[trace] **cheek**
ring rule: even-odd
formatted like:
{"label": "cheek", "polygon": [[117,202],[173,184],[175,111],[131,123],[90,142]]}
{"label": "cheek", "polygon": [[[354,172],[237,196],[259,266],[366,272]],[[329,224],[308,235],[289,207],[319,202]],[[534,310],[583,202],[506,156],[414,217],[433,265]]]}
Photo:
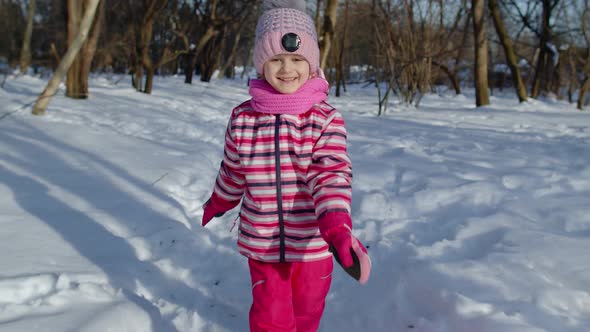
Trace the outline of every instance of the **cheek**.
{"label": "cheek", "polygon": [[302,77],[304,77],[308,79],[310,78],[310,71],[309,64],[306,63],[308,62],[304,62],[304,63],[298,66],[298,71]]}
{"label": "cheek", "polygon": [[264,78],[268,80],[268,78],[272,77],[276,70],[275,70],[273,65],[271,64],[273,63],[266,63],[263,67],[264,75],[263,73]]}
{"label": "cheek", "polygon": [[310,79],[311,77],[309,68],[307,68],[303,74],[303,75],[306,79]]}

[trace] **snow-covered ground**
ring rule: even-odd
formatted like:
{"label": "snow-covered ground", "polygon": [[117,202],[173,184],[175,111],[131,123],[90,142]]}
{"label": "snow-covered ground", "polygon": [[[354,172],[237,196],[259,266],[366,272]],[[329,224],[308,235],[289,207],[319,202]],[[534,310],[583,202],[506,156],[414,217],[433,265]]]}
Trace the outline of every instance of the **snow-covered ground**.
{"label": "snow-covered ground", "polygon": [[[231,108],[248,98],[245,82],[221,80],[185,85],[181,77],[156,78],[153,96],[135,93],[124,80],[117,85],[102,77],[92,79],[90,99],[77,101],[63,97],[63,91],[52,100],[46,116],[32,117],[30,104],[45,86],[45,81],[28,76],[8,79],[0,95],[0,331],[246,331],[251,287],[245,258],[236,253],[236,231],[230,232],[236,210],[213,222],[205,229],[200,227],[201,205],[209,196],[222,154],[223,134]],[[343,112],[349,133],[349,150],[354,166],[353,203],[354,232],[368,246],[373,265],[370,283],[362,287],[337,269],[320,331],[527,332],[581,332],[590,330],[590,114],[561,101],[532,101],[519,105],[511,94],[494,96],[490,107],[475,109],[472,95],[431,95],[424,98],[418,111],[391,104],[389,114],[377,118],[375,89],[351,86],[346,96],[329,100]]]}

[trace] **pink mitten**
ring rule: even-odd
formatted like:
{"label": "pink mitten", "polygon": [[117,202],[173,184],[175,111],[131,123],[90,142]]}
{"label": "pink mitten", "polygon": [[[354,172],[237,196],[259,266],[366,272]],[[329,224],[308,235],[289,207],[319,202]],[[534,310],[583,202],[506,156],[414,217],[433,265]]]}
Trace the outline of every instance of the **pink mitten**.
{"label": "pink mitten", "polygon": [[212,195],[203,206],[204,210],[202,220],[202,225],[203,227],[211,220],[215,217],[219,217],[223,216],[226,211],[230,210],[236,206],[239,202],[239,200],[235,202],[228,202],[222,199],[214,193]]}
{"label": "pink mitten", "polygon": [[216,205],[212,204],[210,199],[203,205],[204,213],[203,211],[202,224],[203,227],[211,220],[215,217],[220,217],[224,215],[224,212],[222,212],[218,211]]}
{"label": "pink mitten", "polygon": [[371,267],[371,262],[366,249],[358,239],[352,235],[350,227],[346,224],[330,229],[321,234],[330,246],[330,250],[333,254],[336,260],[343,268],[351,276],[362,284],[365,284],[369,279]]}

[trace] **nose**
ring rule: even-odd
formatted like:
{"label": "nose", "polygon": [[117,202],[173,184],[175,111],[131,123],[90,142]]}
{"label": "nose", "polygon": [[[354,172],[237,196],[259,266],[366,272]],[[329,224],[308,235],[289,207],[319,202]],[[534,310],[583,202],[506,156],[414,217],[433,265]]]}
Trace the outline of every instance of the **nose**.
{"label": "nose", "polygon": [[289,72],[291,70],[292,66],[292,61],[289,59],[285,59],[285,60],[281,62],[281,70],[285,72]]}

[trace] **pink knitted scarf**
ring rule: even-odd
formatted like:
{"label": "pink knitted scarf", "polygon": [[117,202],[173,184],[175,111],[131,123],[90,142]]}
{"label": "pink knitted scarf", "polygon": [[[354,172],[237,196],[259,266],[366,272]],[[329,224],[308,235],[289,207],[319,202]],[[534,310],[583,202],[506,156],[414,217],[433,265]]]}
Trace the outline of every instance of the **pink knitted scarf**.
{"label": "pink knitted scarf", "polygon": [[252,97],[251,103],[256,110],[263,113],[274,114],[289,114],[294,115],[301,114],[308,111],[314,104],[322,102],[326,100],[329,89],[329,84],[324,78],[313,78],[304,83],[297,91],[291,94],[283,94],[276,91],[269,83],[264,80],[258,79],[254,79],[250,81],[250,85],[249,92]]}

